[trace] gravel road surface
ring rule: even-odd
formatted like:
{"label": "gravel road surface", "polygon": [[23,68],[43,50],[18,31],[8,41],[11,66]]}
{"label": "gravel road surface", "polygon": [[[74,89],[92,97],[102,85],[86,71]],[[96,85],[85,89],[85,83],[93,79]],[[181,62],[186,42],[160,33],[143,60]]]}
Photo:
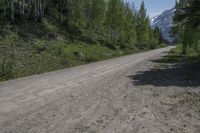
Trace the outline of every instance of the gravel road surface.
{"label": "gravel road surface", "polygon": [[[192,112],[187,110],[186,106],[177,110],[179,104],[175,105],[178,99],[183,99],[181,95],[189,95],[194,93],[185,93],[185,88],[169,84],[169,86],[164,85],[157,86],[154,84],[135,84],[133,76],[137,74],[140,71],[144,71],[153,67],[154,63],[151,61],[158,59],[167,54],[167,52],[173,47],[167,47],[146,52],[117,58],[71,68],[54,72],[19,79],[0,83],[0,133],[167,133],[174,132],[181,133],[185,132],[192,133],[200,133],[200,120],[199,113]],[[197,91],[194,90],[195,94],[200,95]]]}

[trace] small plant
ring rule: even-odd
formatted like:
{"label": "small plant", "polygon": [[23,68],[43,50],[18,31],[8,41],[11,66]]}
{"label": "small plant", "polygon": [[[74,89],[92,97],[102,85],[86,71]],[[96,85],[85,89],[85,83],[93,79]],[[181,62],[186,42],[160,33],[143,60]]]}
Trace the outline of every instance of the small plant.
{"label": "small plant", "polygon": [[11,47],[18,44],[19,40],[18,34],[17,36],[16,34],[12,32],[8,32],[6,36],[2,37],[0,35],[0,45],[8,46]]}
{"label": "small plant", "polygon": [[37,40],[34,46],[35,46],[36,53],[40,54],[41,53],[45,51],[46,49],[47,51],[47,46],[48,42],[44,40]]}
{"label": "small plant", "polygon": [[0,61],[0,78],[4,79],[8,79],[13,77],[14,75],[13,66],[13,62],[11,61],[6,60],[5,56],[2,61],[1,63]]}
{"label": "small plant", "polygon": [[43,19],[42,23],[46,31],[51,32],[55,32],[57,30],[56,26],[49,22],[45,19]]}

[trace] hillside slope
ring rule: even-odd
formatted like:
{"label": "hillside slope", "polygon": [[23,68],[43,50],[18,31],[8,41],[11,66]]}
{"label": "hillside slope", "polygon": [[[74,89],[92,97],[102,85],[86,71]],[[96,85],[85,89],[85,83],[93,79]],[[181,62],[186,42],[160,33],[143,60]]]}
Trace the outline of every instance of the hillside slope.
{"label": "hillside slope", "polygon": [[[110,0],[106,2],[103,0],[90,0],[86,1],[80,0],[62,0],[58,1],[54,0],[32,0],[28,1],[20,0],[4,0],[0,2],[0,72],[0,80],[7,80],[51,71],[79,65],[133,53],[158,48],[163,46],[162,41],[159,36],[161,32],[154,32],[153,30],[149,30],[150,25],[148,16],[139,15],[136,18],[135,13],[141,14],[146,12],[144,2],[140,11],[132,11],[132,7],[123,1]],[[116,8],[121,10],[115,10]]]}

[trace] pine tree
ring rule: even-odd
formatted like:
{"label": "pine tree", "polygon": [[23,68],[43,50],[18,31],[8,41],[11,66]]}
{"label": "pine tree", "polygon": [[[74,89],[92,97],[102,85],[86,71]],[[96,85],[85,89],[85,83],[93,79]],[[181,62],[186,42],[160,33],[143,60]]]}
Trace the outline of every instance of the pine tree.
{"label": "pine tree", "polygon": [[106,14],[105,23],[106,27],[108,30],[108,44],[109,46],[114,48],[115,46],[113,45],[117,44],[117,43],[119,36],[119,32],[118,32],[120,25],[123,20],[120,18],[122,18],[121,13],[123,12],[121,12],[122,10],[121,5],[122,1],[120,0],[110,0],[108,4],[108,8]]}
{"label": "pine tree", "polygon": [[[94,28],[94,30],[98,30],[102,25],[104,20],[105,8],[105,1],[103,0],[91,0],[91,1],[91,2],[88,7],[87,5],[86,8],[88,8],[89,11],[87,11],[88,23],[90,23],[92,28]],[[89,2],[90,0],[88,0]]]}
{"label": "pine tree", "polygon": [[68,24],[67,24],[69,29],[73,30],[71,31],[74,32],[76,34],[81,34],[82,31],[80,31],[86,27],[86,22],[85,9],[85,5],[84,7],[85,2],[81,0],[73,0],[72,2],[71,0],[71,5],[69,9],[68,18],[67,17],[68,21],[67,20]]}
{"label": "pine tree", "polygon": [[142,48],[143,46],[147,47],[148,41],[149,43],[150,29],[150,21],[148,16],[147,16],[145,7],[144,0],[141,5],[140,9],[137,15],[137,27],[136,25],[137,31],[137,39],[139,47]]}
{"label": "pine tree", "polygon": [[154,44],[158,44],[154,42],[160,42],[158,35],[154,35],[154,34],[150,27],[150,21],[147,15],[144,2],[142,2],[141,7],[139,11],[137,11],[131,7],[130,3],[127,3],[123,0],[0,0],[0,20],[8,20],[13,23],[17,23],[26,21],[27,22],[31,21],[45,26],[43,22],[49,22],[54,24],[60,28],[61,27],[74,37],[93,42],[100,42],[104,45],[114,48],[133,49],[138,43],[140,48],[144,48],[142,47],[150,48],[150,43]]}
{"label": "pine tree", "polygon": [[186,54],[189,47],[192,47],[193,44],[195,44],[195,50],[198,49],[199,43],[198,45],[199,39],[197,38],[199,38],[200,26],[199,22],[200,18],[198,14],[200,11],[199,4],[200,4],[198,0],[180,0],[179,3],[176,3],[176,10],[174,20],[176,24],[176,25],[173,29],[174,32],[179,35],[180,41],[183,45],[183,54]]}
{"label": "pine tree", "polygon": [[137,38],[136,33],[136,29],[135,25],[136,27],[135,17],[134,13],[129,4],[130,3],[125,3],[124,10],[123,22],[123,26],[120,31],[121,31],[120,36],[121,36],[120,38],[120,42],[121,40],[120,44],[122,48],[134,48],[134,47],[136,43]]}

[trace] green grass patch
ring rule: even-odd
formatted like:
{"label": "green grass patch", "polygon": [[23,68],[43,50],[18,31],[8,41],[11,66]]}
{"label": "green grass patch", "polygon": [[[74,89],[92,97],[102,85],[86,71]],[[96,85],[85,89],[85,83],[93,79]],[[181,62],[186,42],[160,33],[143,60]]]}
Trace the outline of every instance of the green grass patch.
{"label": "green grass patch", "polygon": [[[32,42],[22,42],[18,39],[18,35],[10,34],[0,40],[0,81],[23,77],[36,74],[39,74],[52,71],[66,68],[84,64],[103,60],[136,52],[140,51],[136,49],[131,50],[111,49],[107,47],[101,45],[97,43],[91,44],[79,41],[71,41],[67,39],[55,40],[41,39],[37,39]],[[12,37],[12,39],[7,39]]]}
{"label": "green grass patch", "polygon": [[[130,54],[136,53],[149,50],[150,49],[145,49],[141,50],[134,46],[130,48],[123,48],[117,47],[114,49],[105,46],[105,44],[100,44],[101,41],[90,41],[82,40],[79,38],[73,38],[59,32],[60,31],[59,27],[48,21],[44,19],[41,23],[30,22],[28,23],[23,23],[18,26],[4,26],[0,32],[0,81],[8,80],[38,74],[44,73],[57,70],[80,65],[103,60],[125,55]],[[160,46],[164,47],[167,46],[163,44]]]}
{"label": "green grass patch", "polygon": [[187,61],[194,63],[200,63],[200,57],[198,53],[192,48],[189,48],[189,49],[186,55],[183,55],[182,52],[182,46],[183,45],[179,44],[175,46],[177,47],[172,49],[171,49],[168,55],[165,56],[161,59],[156,61],[156,62],[161,63],[176,63],[180,62]]}

